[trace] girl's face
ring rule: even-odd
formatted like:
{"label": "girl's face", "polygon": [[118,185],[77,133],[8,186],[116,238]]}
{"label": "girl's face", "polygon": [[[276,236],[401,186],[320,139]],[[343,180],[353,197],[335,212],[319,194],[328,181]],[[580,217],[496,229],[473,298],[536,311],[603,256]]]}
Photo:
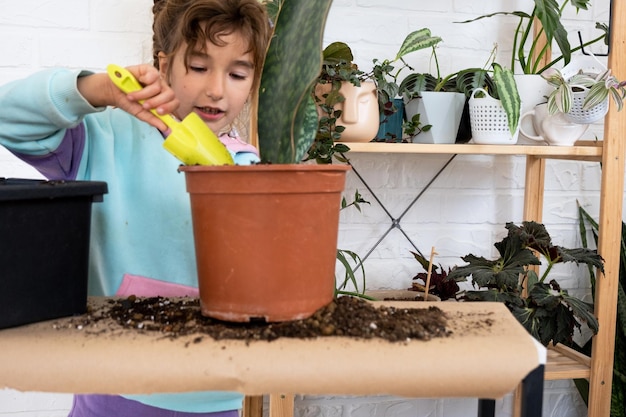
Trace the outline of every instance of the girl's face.
{"label": "girl's face", "polygon": [[163,77],[167,77],[168,67],[171,63],[169,83],[180,103],[175,115],[181,120],[192,112],[197,113],[216,134],[222,133],[241,112],[250,94],[254,79],[254,65],[252,53],[248,52],[248,44],[238,32],[220,37],[225,43],[224,47],[207,42],[205,51],[195,50],[190,58],[188,72],[184,62],[185,43],[174,56],[172,61],[168,62],[166,58],[160,57],[160,70]]}

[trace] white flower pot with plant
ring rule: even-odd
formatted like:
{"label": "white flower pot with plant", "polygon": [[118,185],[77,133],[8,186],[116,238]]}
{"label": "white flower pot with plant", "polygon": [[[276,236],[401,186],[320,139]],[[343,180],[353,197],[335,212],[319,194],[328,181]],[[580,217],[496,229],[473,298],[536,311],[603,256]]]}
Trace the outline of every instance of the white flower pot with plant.
{"label": "white flower pot with plant", "polygon": [[574,61],[561,70],[550,68],[542,73],[542,77],[554,88],[548,97],[548,109],[551,114],[561,111],[571,121],[583,124],[588,124],[596,122],[602,119],[608,111],[609,97],[611,97],[620,111],[623,106],[623,101],[626,94],[626,82],[620,81],[611,74],[611,70],[605,68],[600,64],[583,57],[580,61]]}

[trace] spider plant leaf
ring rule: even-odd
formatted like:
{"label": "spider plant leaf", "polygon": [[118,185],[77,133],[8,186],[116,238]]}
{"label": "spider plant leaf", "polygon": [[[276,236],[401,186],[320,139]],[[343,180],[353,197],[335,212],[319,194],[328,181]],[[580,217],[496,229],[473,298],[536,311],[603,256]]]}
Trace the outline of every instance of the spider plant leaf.
{"label": "spider plant leaf", "polygon": [[264,161],[275,163],[299,163],[303,155],[302,149],[308,149],[314,140],[318,125],[310,121],[315,104],[312,100],[312,90],[321,69],[322,61],[322,38],[327,16],[332,0],[308,0],[306,1],[285,1],[280,5],[275,22],[274,34],[267,52],[260,84],[258,114],[259,147],[261,156]]}
{"label": "spider plant leaf", "polygon": [[394,60],[395,61],[412,52],[423,49],[433,47],[443,40],[437,36],[432,36],[430,30],[426,28],[422,28],[407,35]]}
{"label": "spider plant leaf", "polygon": [[566,84],[561,84],[557,89],[555,93],[555,103],[558,110],[559,111],[564,113],[568,113],[571,109],[573,99],[572,94],[570,87]]}
{"label": "spider plant leaf", "polygon": [[602,103],[607,99],[609,92],[606,88],[604,82],[598,82],[590,88],[586,97],[583,104],[583,110],[587,110],[597,105]]}

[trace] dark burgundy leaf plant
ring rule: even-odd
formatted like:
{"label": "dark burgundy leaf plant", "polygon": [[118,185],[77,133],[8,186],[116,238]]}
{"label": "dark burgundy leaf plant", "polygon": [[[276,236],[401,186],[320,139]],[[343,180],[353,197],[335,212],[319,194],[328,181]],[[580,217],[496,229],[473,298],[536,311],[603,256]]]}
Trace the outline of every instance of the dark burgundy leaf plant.
{"label": "dark burgundy leaf plant", "polygon": [[[469,264],[452,268],[446,279],[458,282],[466,281],[470,276],[472,285],[480,290],[461,291],[456,299],[471,301],[494,301],[503,302],[529,333],[544,345],[561,343],[571,345],[574,329],[581,329],[581,323],[585,323],[596,334],[598,329],[598,323],[593,313],[592,305],[568,294],[567,290],[561,288],[557,280],[547,278],[554,266],[559,263],[572,262],[594,267],[603,272],[603,258],[594,250],[583,248],[570,249],[552,244],[551,238],[543,224],[529,221],[519,226],[507,222],[508,236],[494,244],[500,255],[499,259],[491,260],[470,254],[461,258]],[[540,257],[544,260],[543,271],[540,278],[532,267],[542,265]]]}

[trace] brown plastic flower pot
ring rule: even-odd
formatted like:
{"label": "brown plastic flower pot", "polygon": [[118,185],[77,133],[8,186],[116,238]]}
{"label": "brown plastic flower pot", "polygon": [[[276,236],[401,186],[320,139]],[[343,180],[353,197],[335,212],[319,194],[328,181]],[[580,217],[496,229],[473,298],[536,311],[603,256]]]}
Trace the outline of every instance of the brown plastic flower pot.
{"label": "brown plastic flower pot", "polygon": [[247,166],[188,166],[179,168],[185,173],[191,203],[201,307],[204,315],[227,321],[243,322],[261,319],[269,322],[301,319],[311,316],[314,312],[332,301],[335,287],[335,267],[341,194],[345,186],[345,176],[349,167],[344,165],[261,165]]}

